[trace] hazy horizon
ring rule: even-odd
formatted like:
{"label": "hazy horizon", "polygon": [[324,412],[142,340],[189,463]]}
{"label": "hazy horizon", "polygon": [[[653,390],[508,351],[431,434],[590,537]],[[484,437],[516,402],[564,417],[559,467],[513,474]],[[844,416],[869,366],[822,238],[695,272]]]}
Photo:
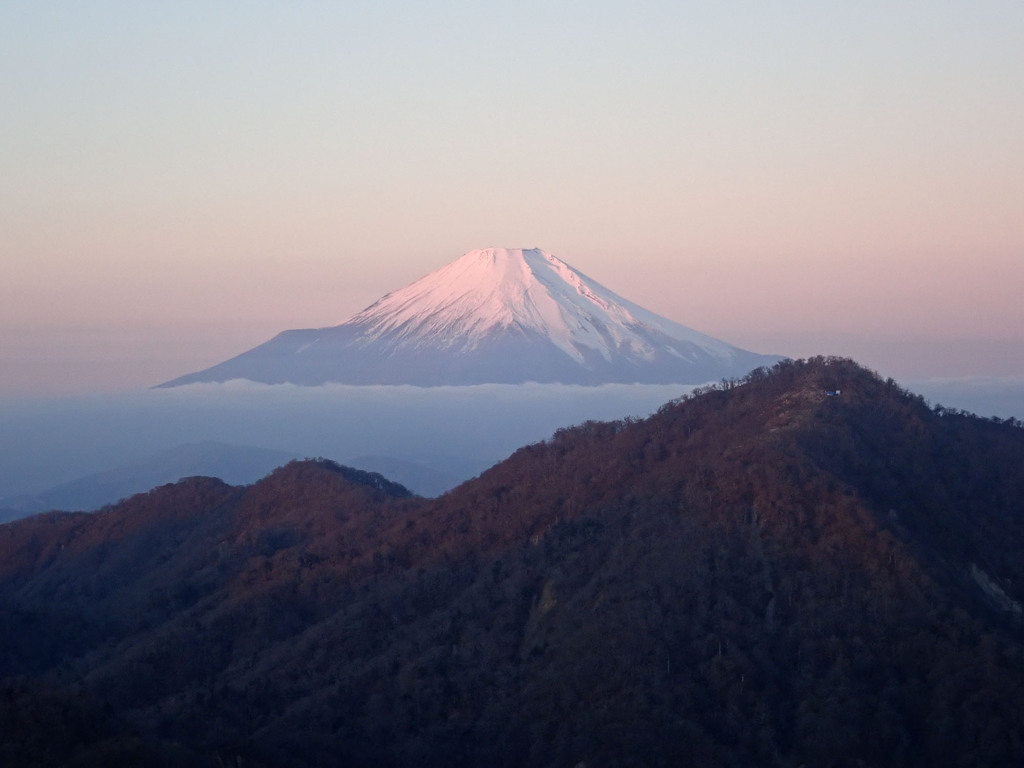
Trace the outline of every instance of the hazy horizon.
{"label": "hazy horizon", "polygon": [[343,462],[358,456],[375,455],[417,462],[464,480],[502,460],[519,447],[550,437],[556,429],[591,420],[608,420],[649,415],[666,402],[693,390],[692,385],[629,385],[493,384],[453,387],[323,385],[314,387],[256,384],[236,380],[223,384],[195,384],[177,388],[114,394],[0,402],[0,506],[4,507],[4,497],[41,491],[63,482],[114,468],[169,447],[208,441],[278,450],[310,457],[321,456]]}

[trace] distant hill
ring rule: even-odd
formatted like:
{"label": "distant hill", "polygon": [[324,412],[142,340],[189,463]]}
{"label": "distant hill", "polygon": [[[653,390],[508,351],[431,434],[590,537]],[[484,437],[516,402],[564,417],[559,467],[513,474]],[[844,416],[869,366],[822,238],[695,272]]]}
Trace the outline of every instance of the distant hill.
{"label": "distant hill", "polygon": [[292,453],[250,446],[240,446],[211,441],[184,444],[148,455],[118,467],[73,480],[35,494],[8,499],[10,519],[49,510],[94,510],[141,492],[194,475],[214,476],[232,484],[246,484],[254,482],[274,469],[298,457]]}
{"label": "distant hill", "polygon": [[429,467],[420,462],[379,455],[367,455],[350,458],[344,463],[356,468],[381,474],[398,482],[419,495],[430,497],[436,497],[458,485],[459,481],[456,477],[441,470]]}
{"label": "distant hill", "polygon": [[546,766],[550,765],[1013,766],[1024,764],[1024,434],[1017,421],[997,422],[935,407],[847,360],[785,361],[668,404],[650,419],[579,425],[532,445],[436,500],[419,499],[381,476],[324,462],[293,462],[246,489],[199,477],[164,486],[93,515],[51,513],[0,528],[0,753],[6,765],[413,765]]}
{"label": "distant hill", "polygon": [[[273,469],[298,458],[297,454],[269,449],[207,441],[184,444],[152,454],[119,467],[72,480],[34,494],[6,498],[0,510],[0,524],[45,511],[92,511],[162,485],[192,476],[216,477],[234,485],[250,484],[270,473]],[[415,461],[380,455],[355,456],[346,463],[355,468],[385,474],[421,496],[439,496],[459,483],[455,476]]]}
{"label": "distant hill", "polygon": [[10,508],[0,508],[0,524],[12,521],[26,516],[32,512],[26,512],[22,510]]}
{"label": "distant hill", "polygon": [[538,249],[487,248],[468,252],[454,262],[381,299],[339,325],[327,328],[287,330],[262,345],[208,369],[180,377],[160,386],[245,379],[256,382],[315,385],[332,382],[351,384],[408,384],[422,386],[539,382],[592,385],[610,383],[695,384],[742,375],[756,367],[773,363],[780,357],[748,352],[698,332],[629,302],[549,253]]}

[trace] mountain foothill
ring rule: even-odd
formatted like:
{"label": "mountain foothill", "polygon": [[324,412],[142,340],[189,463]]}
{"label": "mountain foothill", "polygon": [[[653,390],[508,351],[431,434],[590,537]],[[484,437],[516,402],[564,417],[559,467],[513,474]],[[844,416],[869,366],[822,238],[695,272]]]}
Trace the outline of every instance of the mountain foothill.
{"label": "mountain foothill", "polygon": [[779,362],[668,403],[648,419],[583,423],[528,447],[437,499],[421,499],[383,477],[321,460],[294,461],[247,487],[196,476],[91,513],[47,513],[0,527],[0,764],[17,765],[490,766],[1018,766],[1024,763],[1024,433],[1019,422],[984,419],[930,404],[847,359]]}

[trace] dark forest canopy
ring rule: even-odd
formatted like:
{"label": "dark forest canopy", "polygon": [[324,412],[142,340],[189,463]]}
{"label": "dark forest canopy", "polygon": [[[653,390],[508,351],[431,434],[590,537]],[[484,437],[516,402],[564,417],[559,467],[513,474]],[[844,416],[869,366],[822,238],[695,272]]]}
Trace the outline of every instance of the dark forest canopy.
{"label": "dark forest canopy", "polygon": [[1024,429],[936,407],[846,359],[787,361],[672,402],[648,419],[579,425],[534,444],[435,501],[412,497],[400,486],[323,461],[292,462],[249,488],[193,477],[89,515],[49,514],[0,527],[0,762],[4,765],[222,765],[309,766],[324,765],[711,765],[844,766],[1021,765],[1024,758]]}

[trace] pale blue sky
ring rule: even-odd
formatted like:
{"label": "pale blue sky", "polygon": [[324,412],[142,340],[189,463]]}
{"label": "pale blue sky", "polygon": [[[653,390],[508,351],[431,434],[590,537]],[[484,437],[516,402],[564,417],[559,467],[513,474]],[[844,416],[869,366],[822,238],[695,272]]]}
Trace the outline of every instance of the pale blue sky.
{"label": "pale blue sky", "polygon": [[476,246],[544,247],[624,296],[686,325],[758,351],[805,355],[818,352],[852,354],[887,375],[1020,374],[1024,366],[1024,4],[1019,2],[759,3],[518,2],[501,8],[479,3],[242,2],[7,2],[0,14],[0,393],[92,391],[146,386],[220,361],[286,328],[329,325]]}

